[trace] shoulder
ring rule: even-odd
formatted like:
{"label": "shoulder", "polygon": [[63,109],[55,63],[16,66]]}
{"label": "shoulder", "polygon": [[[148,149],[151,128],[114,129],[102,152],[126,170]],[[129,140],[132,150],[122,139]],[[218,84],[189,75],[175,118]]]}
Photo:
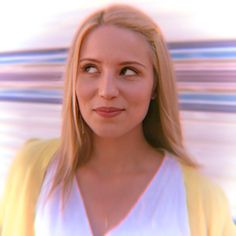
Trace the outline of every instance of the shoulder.
{"label": "shoulder", "polygon": [[26,142],[18,152],[10,168],[5,188],[18,188],[24,184],[36,182],[40,183],[41,180],[48,165],[59,146],[59,139],[44,140],[36,139],[31,139]]}
{"label": "shoulder", "polygon": [[201,231],[199,235],[203,235],[226,236],[236,235],[236,231],[232,218],[227,198],[223,191],[217,184],[210,180],[207,176],[203,175],[200,171],[194,168],[185,165],[181,165],[182,168],[187,198],[187,202],[189,213],[190,224],[193,232]]}
{"label": "shoulder", "polygon": [[30,139],[24,144],[17,154],[15,160],[26,161],[42,156],[53,154],[57,149],[59,144],[59,140],[57,139],[43,140],[45,139]]}
{"label": "shoulder", "polygon": [[19,175],[27,175],[31,170],[39,171],[46,167],[50,161],[53,155],[56,151],[58,148],[59,144],[59,140],[57,139],[46,140],[38,139],[31,139],[27,141],[17,153],[10,168],[8,176],[11,178],[11,177],[17,175],[19,178]]}
{"label": "shoulder", "polygon": [[36,184],[40,184],[43,178],[48,165],[50,162],[59,145],[59,141],[56,139],[47,140],[37,139],[31,139],[26,142],[17,154],[9,171],[7,185],[12,186],[12,182],[20,184],[18,185],[25,184],[29,184],[31,185]]}
{"label": "shoulder", "polygon": [[[57,139],[49,140],[32,139],[26,142],[17,154],[10,168],[1,200],[0,205],[0,223],[2,230],[2,235],[32,235],[33,230],[31,226],[33,225],[34,210],[34,206],[36,202],[44,176],[46,170],[49,163],[59,146],[59,142]],[[30,221],[32,224],[29,224]]]}
{"label": "shoulder", "polygon": [[26,142],[18,152],[15,158],[11,167],[10,172],[9,174],[13,174],[13,172],[19,172],[23,171],[24,174],[26,171],[30,171],[33,168],[40,170],[46,167],[54,154],[58,148],[59,144],[59,140],[57,139],[44,140],[40,139],[31,139]]}
{"label": "shoulder", "polygon": [[207,203],[208,207],[209,207],[210,202],[214,203],[216,200],[219,204],[222,201],[226,200],[225,194],[224,193],[222,189],[208,177],[206,176],[202,173],[198,169],[184,165],[181,165],[183,173],[187,194],[195,196],[194,198],[196,204],[196,201],[201,201],[203,198],[205,203]]}
{"label": "shoulder", "polygon": [[220,187],[206,176],[201,173],[200,172],[200,171],[192,167],[182,165],[182,167],[184,179],[186,190],[186,192],[188,199],[190,205],[193,201],[194,207],[195,208],[199,207],[203,209],[206,216],[208,216],[212,213],[217,206],[218,210],[219,210],[219,206],[224,208],[225,201],[226,203],[226,198],[224,193]]}
{"label": "shoulder", "polygon": [[182,164],[181,166],[183,173],[185,185],[187,189],[193,191],[196,195],[200,194],[204,196],[204,195],[208,195],[212,192],[219,192],[220,190],[220,188],[212,181],[206,176],[201,173],[199,169],[185,165]]}

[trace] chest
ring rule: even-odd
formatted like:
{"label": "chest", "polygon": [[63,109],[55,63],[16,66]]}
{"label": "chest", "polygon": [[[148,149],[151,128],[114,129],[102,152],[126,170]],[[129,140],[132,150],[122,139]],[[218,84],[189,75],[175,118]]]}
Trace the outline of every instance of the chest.
{"label": "chest", "polygon": [[99,178],[88,181],[82,175],[78,180],[78,185],[83,201],[89,221],[91,229],[94,235],[98,236],[103,235],[117,225],[121,224],[123,220],[128,217],[132,210],[137,204],[149,185],[153,176],[149,173],[150,174],[142,174],[111,179],[111,178],[100,180]]}
{"label": "chest", "polygon": [[143,186],[129,183],[127,184],[113,184],[113,189],[109,183],[102,182],[98,185],[83,184],[78,185],[76,180],[73,181],[72,189],[62,211],[61,189],[59,186],[47,202],[44,202],[48,195],[47,193],[48,187],[47,183],[51,182],[50,178],[43,184],[37,205],[34,224],[35,236],[52,236],[50,235],[65,236],[75,235],[82,236],[98,236],[102,235],[117,236],[125,235],[140,236],[165,235],[166,236],[190,236],[189,229],[188,214],[184,181],[180,169],[172,161],[168,159],[156,175],[148,184]]}

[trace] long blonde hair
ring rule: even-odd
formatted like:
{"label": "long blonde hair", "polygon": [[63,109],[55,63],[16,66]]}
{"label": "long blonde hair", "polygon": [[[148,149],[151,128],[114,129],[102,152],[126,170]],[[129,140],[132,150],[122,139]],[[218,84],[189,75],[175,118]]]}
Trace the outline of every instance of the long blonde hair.
{"label": "long blonde hair", "polygon": [[174,71],[167,47],[160,30],[154,21],[138,9],[125,5],[112,5],[105,8],[98,10],[83,21],[78,30],[70,49],[66,68],[63,107],[63,115],[61,139],[60,147],[57,153],[57,167],[52,185],[52,190],[61,183],[65,194],[70,187],[78,167],[89,161],[91,152],[93,145],[91,135],[91,130],[82,118],[76,96],[76,81],[78,77],[78,64],[81,46],[86,36],[90,32],[97,27],[106,24],[122,27],[136,32],[143,35],[151,46],[152,52],[153,65],[156,87],[155,93],[156,93],[155,99],[150,102],[150,106],[146,117],[143,122],[143,129],[145,138],[153,147],[165,149],[173,154],[179,161],[193,166],[194,162],[188,156],[184,148],[180,122]]}

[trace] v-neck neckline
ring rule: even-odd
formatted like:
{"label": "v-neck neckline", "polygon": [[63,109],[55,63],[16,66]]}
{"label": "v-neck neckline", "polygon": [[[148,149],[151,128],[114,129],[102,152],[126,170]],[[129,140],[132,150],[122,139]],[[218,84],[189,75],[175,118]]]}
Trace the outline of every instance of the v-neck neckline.
{"label": "v-neck neckline", "polygon": [[[154,184],[156,189],[156,183],[158,182],[159,178],[159,177],[165,169],[165,167],[169,158],[166,151],[165,150],[163,158],[160,165],[158,167],[154,174],[151,178],[146,185],[146,186],[142,192],[138,197],[137,199],[129,209],[125,216],[114,226],[106,232],[104,236],[112,235],[112,233],[116,231],[123,225],[131,218],[135,211],[137,211],[141,203],[145,198],[154,186]],[[78,201],[80,201],[82,213],[84,216],[86,226],[89,230],[90,235],[93,236],[93,232],[90,220],[89,219],[88,215],[83,196],[82,195],[76,176],[74,179],[74,184],[76,191],[78,195]]]}
{"label": "v-neck neckline", "polygon": [[[181,167],[170,152],[166,151],[164,157],[159,168],[147,185],[143,192],[129,210],[125,217],[115,226],[106,232],[104,236],[118,236],[130,234],[138,236],[155,235],[174,235],[179,236],[186,235],[190,235],[189,219],[188,215],[187,202],[184,180]],[[94,235],[91,227],[82,196],[79,191],[76,179],[74,177],[72,184],[72,188],[67,200],[65,207],[62,212],[61,205],[62,201],[61,197],[62,191],[61,186],[58,186],[52,196],[48,199],[48,193],[51,182],[52,174],[52,169],[50,168],[42,186],[37,205],[34,227],[35,235],[43,235],[47,236],[56,235],[61,236],[72,235],[76,232],[77,235],[90,236]]]}

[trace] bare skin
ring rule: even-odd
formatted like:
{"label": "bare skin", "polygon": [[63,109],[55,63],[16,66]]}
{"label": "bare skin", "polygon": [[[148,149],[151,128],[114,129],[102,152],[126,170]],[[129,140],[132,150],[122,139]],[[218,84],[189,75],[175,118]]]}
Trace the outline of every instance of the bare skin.
{"label": "bare skin", "polygon": [[[152,95],[154,83],[150,48],[149,45],[142,36],[129,30],[113,26],[100,26],[89,34],[83,43],[80,57],[79,72],[76,91],[81,113],[84,119],[90,127],[93,132],[94,149],[92,153],[91,161],[79,169],[77,174],[78,184],[83,200],[91,230],[94,236],[102,236],[120,223],[124,221],[131,210],[147,187],[153,177],[157,172],[163,160],[163,154],[150,146],[146,141],[143,134],[142,125],[143,120],[146,115]],[[114,112],[110,110],[111,107],[119,110]]]}
{"label": "bare skin", "polygon": [[[163,160],[163,154],[151,148],[149,145],[142,142],[140,146],[133,145],[137,142],[135,141],[126,139],[125,143],[123,143],[123,139],[120,143],[113,143],[112,148],[114,150],[107,150],[113,153],[113,155],[104,155],[104,152],[98,154],[85,166],[80,168],[78,172],[78,183],[83,199],[92,232],[93,232],[94,236],[102,236],[123,221],[124,221],[127,216],[145,190],[151,180],[158,170]],[[107,145],[105,139],[100,145]],[[104,150],[99,146],[97,150]],[[130,148],[123,149],[125,145]]]}

